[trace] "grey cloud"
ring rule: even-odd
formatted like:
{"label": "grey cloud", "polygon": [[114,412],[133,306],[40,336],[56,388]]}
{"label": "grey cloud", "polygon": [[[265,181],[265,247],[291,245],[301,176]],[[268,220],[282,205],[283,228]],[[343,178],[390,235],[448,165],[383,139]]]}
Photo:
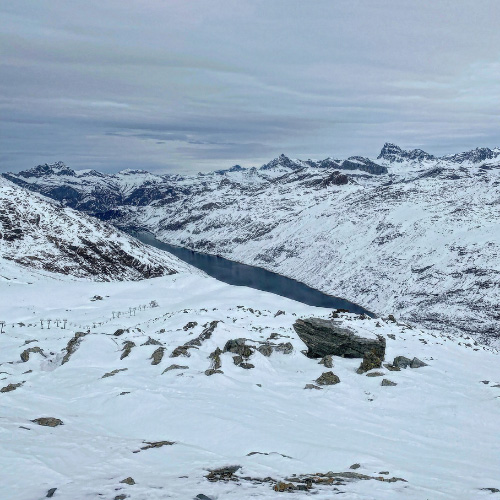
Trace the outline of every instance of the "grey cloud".
{"label": "grey cloud", "polygon": [[18,0],[0,5],[3,22],[0,28],[0,148],[0,171],[22,169],[44,161],[62,160],[77,168],[99,168],[111,171],[131,167],[188,172],[226,167],[238,162],[246,166],[258,165],[283,152],[298,157],[348,156],[356,153],[375,157],[386,139],[406,147],[420,147],[438,155],[480,146],[497,146],[498,141],[498,85],[500,32],[497,28],[500,6],[497,0],[438,0],[420,3],[409,0],[321,0],[311,3],[294,0],[194,0],[190,2],[139,1],[55,0]]}

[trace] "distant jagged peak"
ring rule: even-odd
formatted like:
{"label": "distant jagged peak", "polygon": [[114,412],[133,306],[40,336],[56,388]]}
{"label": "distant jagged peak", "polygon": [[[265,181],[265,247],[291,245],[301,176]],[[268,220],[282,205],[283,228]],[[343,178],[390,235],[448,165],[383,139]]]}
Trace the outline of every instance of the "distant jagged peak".
{"label": "distant jagged peak", "polygon": [[408,160],[413,161],[433,160],[437,158],[421,149],[405,150],[393,143],[386,142],[382,148],[380,153],[377,159],[383,159],[387,160],[391,162],[396,162],[400,163]]}
{"label": "distant jagged peak", "polygon": [[301,168],[305,166],[303,162],[297,160],[293,160],[284,154],[281,154],[280,156],[272,160],[268,163],[260,167],[260,170],[269,170],[277,167],[281,167],[288,168],[294,170]]}
{"label": "distant jagged peak", "polygon": [[224,169],[216,170],[215,173],[221,175],[228,173],[237,172],[242,172],[248,170],[240,165],[237,164],[227,169]]}
{"label": "distant jagged peak", "polygon": [[68,167],[65,163],[61,161],[56,162],[52,164],[46,164],[39,165],[27,170],[19,172],[18,175],[26,178],[33,177],[40,177],[53,175],[62,176],[75,176],[75,171]]}
{"label": "distant jagged peak", "polygon": [[482,162],[486,160],[494,159],[500,156],[500,148],[496,148],[492,149],[484,147],[480,148],[479,147],[468,151],[456,154],[444,156],[443,159],[457,163],[462,163],[467,161],[473,163],[478,163]]}

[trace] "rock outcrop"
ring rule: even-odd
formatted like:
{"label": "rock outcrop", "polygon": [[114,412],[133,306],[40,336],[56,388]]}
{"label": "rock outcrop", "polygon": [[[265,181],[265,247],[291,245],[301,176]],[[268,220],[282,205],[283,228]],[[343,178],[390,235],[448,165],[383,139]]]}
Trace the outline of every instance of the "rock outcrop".
{"label": "rock outcrop", "polygon": [[384,359],[386,343],[385,338],[381,336],[371,338],[367,338],[359,335],[350,329],[339,326],[335,321],[316,318],[298,319],[293,326],[300,338],[308,346],[307,357],[312,358],[322,358],[328,355],[332,355],[350,358],[363,358],[367,353],[372,352],[380,359]]}

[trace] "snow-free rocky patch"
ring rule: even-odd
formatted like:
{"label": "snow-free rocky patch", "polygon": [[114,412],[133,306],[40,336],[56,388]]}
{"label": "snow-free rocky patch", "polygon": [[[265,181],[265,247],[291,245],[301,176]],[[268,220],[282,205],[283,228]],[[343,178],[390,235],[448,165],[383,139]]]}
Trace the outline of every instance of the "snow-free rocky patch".
{"label": "snow-free rocky patch", "polygon": [[[5,391],[0,392],[0,454],[1,498],[31,500],[51,496],[62,499],[214,499],[278,498],[291,492],[293,498],[383,500],[463,500],[493,498],[499,486],[500,436],[498,432],[500,385],[499,354],[466,338],[452,338],[395,322],[336,312],[335,325],[362,338],[385,338],[385,360],[378,378],[356,373],[363,359],[328,355],[314,359],[304,355],[308,348],[294,329],[294,322],[314,318],[330,321],[331,310],[307,306],[281,297],[242,287],[232,287],[200,275],[183,273],[137,282],[95,282],[45,275],[12,266],[8,269],[12,279],[0,283],[0,317],[5,323],[0,339],[0,378]],[[27,342],[41,349],[20,359]],[[407,369],[395,367],[403,357],[411,361]],[[414,369],[410,365],[415,358],[427,364]],[[171,356],[181,346],[187,355]],[[303,390],[308,384],[322,390]],[[103,300],[88,300],[98,294]],[[65,317],[64,322],[47,321]]]}

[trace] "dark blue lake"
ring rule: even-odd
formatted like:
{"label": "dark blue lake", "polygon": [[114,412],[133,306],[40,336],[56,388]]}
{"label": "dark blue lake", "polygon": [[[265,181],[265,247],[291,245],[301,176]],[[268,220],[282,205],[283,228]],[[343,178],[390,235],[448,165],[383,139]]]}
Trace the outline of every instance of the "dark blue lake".
{"label": "dark blue lake", "polygon": [[220,281],[237,286],[245,286],[283,296],[308,305],[336,309],[344,309],[354,313],[365,314],[372,316],[376,316],[362,307],[347,300],[326,294],[295,280],[261,268],[236,262],[217,256],[202,253],[162,242],[149,233],[145,232],[134,232],[131,234],[144,243],[168,252]]}

